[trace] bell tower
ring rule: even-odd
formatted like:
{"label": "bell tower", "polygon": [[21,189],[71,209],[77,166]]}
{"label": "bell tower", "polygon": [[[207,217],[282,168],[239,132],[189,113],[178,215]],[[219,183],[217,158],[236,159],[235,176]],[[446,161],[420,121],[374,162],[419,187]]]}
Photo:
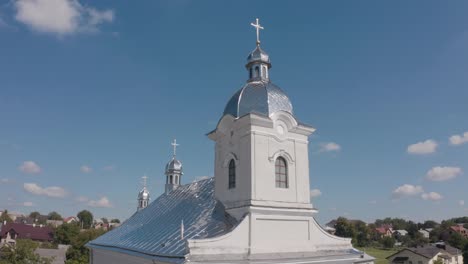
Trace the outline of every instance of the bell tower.
{"label": "bell tower", "polygon": [[171,160],[167,163],[165,170],[166,179],[165,190],[166,195],[180,186],[181,178],[183,174],[182,163],[178,160],[176,158],[176,150],[178,145],[176,139],[174,139],[173,143],[170,144],[173,146],[173,156]]}

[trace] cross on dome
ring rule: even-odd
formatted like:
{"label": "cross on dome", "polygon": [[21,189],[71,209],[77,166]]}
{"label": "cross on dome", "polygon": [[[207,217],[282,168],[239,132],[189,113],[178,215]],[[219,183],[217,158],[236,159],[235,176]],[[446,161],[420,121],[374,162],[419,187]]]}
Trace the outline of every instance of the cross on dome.
{"label": "cross on dome", "polygon": [[257,39],[256,44],[259,45],[260,43],[259,35],[260,31],[260,29],[265,29],[259,24],[259,20],[260,19],[256,18],[256,23],[254,24],[255,23],[251,23],[251,27],[252,25],[255,29],[256,28]]}
{"label": "cross on dome", "polygon": [[171,144],[173,147],[173,156],[176,156],[176,150],[177,146],[179,146],[179,144],[177,144],[176,139],[174,139],[174,140]]}
{"label": "cross on dome", "polygon": [[148,176],[147,178],[146,174],[142,177],[143,181],[143,186],[146,187],[147,183]]}

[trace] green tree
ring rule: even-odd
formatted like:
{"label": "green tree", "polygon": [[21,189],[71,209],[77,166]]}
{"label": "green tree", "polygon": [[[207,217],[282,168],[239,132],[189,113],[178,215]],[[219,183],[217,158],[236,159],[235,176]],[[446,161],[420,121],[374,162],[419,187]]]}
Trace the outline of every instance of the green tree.
{"label": "green tree", "polygon": [[384,248],[389,249],[393,248],[395,243],[395,239],[392,237],[387,236],[383,237],[380,241],[380,242]]}
{"label": "green tree", "polygon": [[89,229],[92,225],[93,221],[93,217],[92,213],[87,210],[81,210],[77,215],[77,216],[79,220],[81,226],[82,224],[82,228],[87,229]]}
{"label": "green tree", "polygon": [[69,223],[65,223],[56,228],[54,235],[54,242],[58,244],[64,244],[68,245],[72,243],[73,239],[77,237],[80,232],[80,228],[77,224],[73,223],[67,224]]}
{"label": "green tree", "polygon": [[47,220],[63,220],[62,216],[58,213],[54,211],[49,213],[47,218],[49,219]]}
{"label": "green tree", "polygon": [[4,210],[1,216],[0,217],[0,221],[2,224],[6,221],[8,223],[14,222],[13,221],[9,215],[8,214],[8,210]]}
{"label": "green tree", "polygon": [[337,236],[350,238],[354,238],[356,233],[353,226],[349,223],[347,219],[343,217],[339,217],[335,226],[336,231],[335,234]]}
{"label": "green tree", "polygon": [[48,264],[52,263],[53,259],[39,256],[35,251],[38,247],[38,243],[32,241],[28,239],[17,239],[15,245],[6,244],[2,247],[0,257],[0,263],[3,264],[9,263],[10,264],[23,264],[27,263]]}
{"label": "green tree", "polygon": [[73,239],[71,247],[67,250],[66,257],[67,259],[66,264],[79,264],[88,263],[89,257],[89,249],[84,246],[90,241],[95,239],[101,235],[105,233],[105,231],[101,229],[90,229],[85,231],[81,232]]}
{"label": "green tree", "polygon": [[423,223],[423,228],[427,229],[428,228],[436,228],[439,224],[437,222],[430,220],[428,220]]}
{"label": "green tree", "polygon": [[453,232],[449,237],[447,242],[453,247],[460,249],[462,249],[464,248],[466,243],[466,239],[463,236],[456,232]]}
{"label": "green tree", "polygon": [[113,219],[109,222],[114,223],[120,223],[120,220],[118,219]]}
{"label": "green tree", "polygon": [[38,212],[36,211],[34,211],[30,213],[29,216],[29,217],[34,219],[38,219],[41,214]]}
{"label": "green tree", "polygon": [[360,221],[356,221],[354,224],[354,229],[356,233],[355,241],[355,245],[358,247],[365,247],[369,245],[370,243],[370,237],[371,237],[369,228],[368,227],[364,222]]}

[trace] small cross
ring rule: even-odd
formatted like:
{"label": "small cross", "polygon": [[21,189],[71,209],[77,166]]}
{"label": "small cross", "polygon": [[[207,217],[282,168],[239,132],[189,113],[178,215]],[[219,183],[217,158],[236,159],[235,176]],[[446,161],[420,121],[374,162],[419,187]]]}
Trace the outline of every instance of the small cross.
{"label": "small cross", "polygon": [[252,26],[256,28],[257,40],[257,42],[256,42],[258,46],[260,44],[259,33],[260,33],[260,29],[265,29],[259,24],[259,20],[257,17],[255,25],[254,23],[251,23]]}
{"label": "small cross", "polygon": [[176,156],[176,150],[177,146],[179,146],[179,144],[177,144],[176,139],[174,139],[173,143],[170,144],[173,146],[173,155]]}
{"label": "small cross", "polygon": [[146,187],[147,180],[148,176],[147,178],[146,174],[142,177],[143,181],[143,186]]}

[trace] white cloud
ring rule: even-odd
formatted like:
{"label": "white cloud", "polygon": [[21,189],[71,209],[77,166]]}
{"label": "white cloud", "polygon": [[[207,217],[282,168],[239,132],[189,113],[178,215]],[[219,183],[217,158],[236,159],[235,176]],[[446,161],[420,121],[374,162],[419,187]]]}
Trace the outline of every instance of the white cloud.
{"label": "white cloud", "polygon": [[468,143],[468,131],[460,135],[454,135],[449,138],[449,141],[451,145],[460,145],[466,143]]}
{"label": "white cloud", "polygon": [[25,202],[24,201],[23,206],[28,207],[34,206],[35,205],[31,202]]}
{"label": "white cloud", "polygon": [[98,31],[97,26],[105,22],[112,22],[114,18],[114,10],[109,10],[99,11],[94,8],[81,5],[78,0],[16,0],[15,7],[17,12],[15,17],[17,21],[25,24],[34,30],[39,32],[63,35],[84,32],[94,32]]}
{"label": "white cloud", "polygon": [[92,172],[92,168],[86,165],[84,165],[80,167],[80,171],[84,173],[88,173]]}
{"label": "white cloud", "polygon": [[422,199],[426,200],[437,201],[441,200],[444,197],[438,193],[434,192],[430,192],[428,193],[424,193],[421,195]]}
{"label": "white cloud", "polygon": [[89,200],[90,199],[84,196],[80,196],[75,199],[75,200],[79,202],[88,202]]}
{"label": "white cloud", "polygon": [[41,172],[41,169],[39,165],[33,161],[24,161],[18,168],[21,172],[29,174],[36,174]]}
{"label": "white cloud", "polygon": [[432,168],[427,172],[426,177],[428,180],[433,181],[444,181],[452,179],[456,177],[462,173],[462,172],[461,168],[457,167],[442,167],[438,166]]}
{"label": "white cloud", "polygon": [[465,201],[463,200],[459,200],[458,204],[461,206],[464,206],[465,205]]}
{"label": "white cloud", "polygon": [[112,207],[112,205],[108,198],[105,196],[98,200],[90,200],[88,203],[89,206],[94,207],[103,207],[108,208]]}
{"label": "white cloud", "polygon": [[104,171],[112,171],[116,168],[115,167],[114,165],[109,165],[102,168]]}
{"label": "white cloud", "polygon": [[322,195],[322,192],[318,189],[313,189],[311,190],[310,191],[310,196],[311,198],[316,197],[318,197]]}
{"label": "white cloud", "polygon": [[416,143],[408,146],[407,151],[408,153],[413,154],[428,154],[433,153],[435,152],[438,145],[437,142],[431,139],[425,141]]}
{"label": "white cloud", "polygon": [[327,143],[322,143],[321,146],[320,152],[324,152],[339,151],[341,150],[341,146],[334,142],[329,142]]}
{"label": "white cloud", "polygon": [[399,198],[417,195],[423,192],[423,188],[420,186],[416,186],[408,184],[403,184],[405,185],[400,186],[393,191],[393,195],[395,198]]}
{"label": "white cloud", "polygon": [[55,186],[46,187],[44,188],[35,183],[24,183],[24,189],[28,192],[37,195],[41,195],[56,198],[62,198],[66,196],[67,192],[64,188]]}

